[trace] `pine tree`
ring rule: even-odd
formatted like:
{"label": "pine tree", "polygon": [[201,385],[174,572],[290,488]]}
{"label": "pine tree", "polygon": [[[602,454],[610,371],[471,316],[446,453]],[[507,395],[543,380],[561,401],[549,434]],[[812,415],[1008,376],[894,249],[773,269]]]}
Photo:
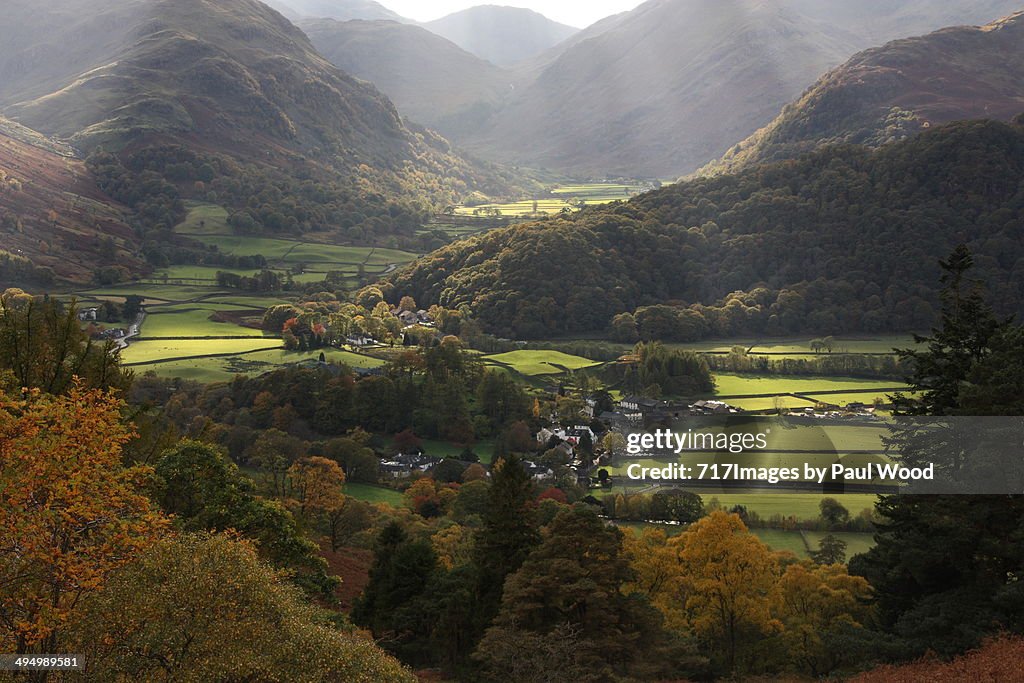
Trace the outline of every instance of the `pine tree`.
{"label": "pine tree", "polygon": [[[1024,536],[1024,498],[1017,496],[909,495],[880,497],[875,509],[885,521],[877,526],[876,547],[850,561],[851,573],[863,576],[874,586],[882,627],[903,639],[909,655],[930,650],[951,655],[977,645],[985,635],[1004,629],[1020,628],[1024,622],[1024,589],[1015,579],[1024,569],[1020,544]],[[979,373],[987,365],[995,343],[1016,329],[1006,321],[1000,321],[986,302],[978,285],[967,280],[973,257],[962,245],[943,263],[942,324],[930,337],[917,337],[924,350],[904,350],[900,356],[913,362],[914,371],[908,382],[918,399],[896,396],[898,409],[904,415],[947,416],[965,413],[961,395],[965,388],[983,396],[987,391],[977,381],[993,380],[993,372]],[[943,467],[954,475],[964,464],[960,455],[934,439],[915,453],[943,459]],[[917,433],[897,434],[905,446]]]}

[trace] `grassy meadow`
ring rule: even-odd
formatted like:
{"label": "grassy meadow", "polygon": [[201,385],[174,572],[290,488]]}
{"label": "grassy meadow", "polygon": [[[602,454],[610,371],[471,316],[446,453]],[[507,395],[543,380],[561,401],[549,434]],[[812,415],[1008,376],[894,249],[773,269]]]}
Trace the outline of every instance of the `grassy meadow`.
{"label": "grassy meadow", "polygon": [[650,184],[638,183],[608,183],[587,183],[556,186],[549,191],[550,196],[520,201],[456,207],[456,215],[464,216],[485,215],[494,215],[497,211],[501,216],[520,217],[531,217],[541,215],[555,215],[565,210],[575,211],[583,206],[605,204],[615,201],[624,201],[651,188]]}

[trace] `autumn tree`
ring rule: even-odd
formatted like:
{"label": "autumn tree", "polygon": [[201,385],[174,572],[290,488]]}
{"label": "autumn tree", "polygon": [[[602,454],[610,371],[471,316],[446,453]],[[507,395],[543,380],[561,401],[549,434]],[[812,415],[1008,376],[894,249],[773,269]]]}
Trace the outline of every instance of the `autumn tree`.
{"label": "autumn tree", "polygon": [[83,597],[101,588],[111,573],[153,542],[167,528],[167,523],[142,492],[152,473],[148,467],[122,467],[122,450],[133,434],[122,418],[123,403],[108,392],[84,389],[81,384],[71,384],[66,396],[50,397],[35,389],[18,400],[0,394],[0,652],[51,653],[63,651],[62,632]]}
{"label": "autumn tree", "polygon": [[119,569],[104,587],[85,601],[69,636],[74,649],[86,656],[91,681],[160,680],[203,681],[218,680],[265,680],[351,681],[413,683],[414,676],[368,640],[335,629],[328,614],[306,601],[300,592],[260,558],[252,544],[221,535],[189,534],[165,540],[147,549],[137,560]]}
{"label": "autumn tree", "polygon": [[623,591],[627,593],[642,593],[664,615],[666,627],[685,633],[689,627],[686,608],[688,586],[679,557],[679,545],[671,542],[664,529],[647,527],[638,535],[627,535],[624,541],[624,554],[630,563],[633,573],[632,580],[624,584]]}
{"label": "autumn tree", "polygon": [[778,598],[779,567],[770,550],[758,539],[750,534],[738,515],[716,511],[694,525],[677,540],[681,544],[680,561],[688,582],[686,608],[691,627],[724,670],[732,672],[740,667],[744,643],[779,631],[782,625],[772,614]]}
{"label": "autumn tree", "polygon": [[863,577],[850,576],[844,566],[836,564],[825,566],[804,562],[789,565],[779,581],[780,600],[777,613],[785,628],[780,636],[782,648],[797,670],[816,678],[829,675],[842,666],[854,664],[864,653],[851,646],[857,635],[867,636],[865,625],[872,614],[870,585]]}
{"label": "autumn tree", "polygon": [[344,507],[345,497],[342,488],[345,481],[345,474],[337,463],[332,460],[321,457],[302,458],[289,468],[288,472],[290,492],[299,504],[302,517],[307,518],[313,515],[325,515]]}

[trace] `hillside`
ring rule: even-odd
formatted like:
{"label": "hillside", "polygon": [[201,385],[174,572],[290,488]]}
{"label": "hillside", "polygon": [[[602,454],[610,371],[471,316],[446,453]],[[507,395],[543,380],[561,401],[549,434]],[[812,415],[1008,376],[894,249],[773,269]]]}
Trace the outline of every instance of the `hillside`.
{"label": "hillside", "polygon": [[[643,195],[626,204],[585,210],[577,215],[496,231],[450,245],[392,276],[388,296],[412,295],[420,305],[469,306],[484,328],[502,337],[535,338],[609,329],[613,316],[655,304],[670,303],[672,308],[637,311],[637,316],[659,316],[666,328],[664,338],[685,341],[708,336],[814,334],[916,330],[926,328],[935,318],[937,262],[962,241],[971,247],[994,300],[1016,309],[1022,300],[1019,268],[1024,249],[1014,217],[1024,210],[1024,126],[984,121],[953,124],[872,152],[855,146],[828,148],[796,162],[755,168],[743,173],[682,183]],[[631,327],[633,317],[618,322]]]}
{"label": "hillside", "polygon": [[945,29],[922,37],[900,40],[861,53],[824,76],[797,101],[787,106],[775,121],[729,151],[722,159],[702,169],[703,174],[735,171],[754,164],[793,158],[825,144],[852,143],[876,147],[950,121],[977,118],[1009,120],[1024,110],[1024,13],[1020,13],[982,27],[958,27]]}
{"label": "hillside", "polygon": [[266,0],[266,4],[272,7],[291,19],[310,18],[328,18],[342,21],[357,20],[378,21],[376,20],[406,22],[410,21],[377,2],[370,0]]}
{"label": "hillside", "polygon": [[341,22],[328,19],[309,19],[298,23],[318,51],[340,69],[371,82],[392,100],[403,115],[446,134],[459,131],[467,118],[478,118],[487,114],[510,92],[510,74],[492,64],[468,53],[451,42],[420,27],[388,21],[353,21]]}
{"label": "hillside", "polygon": [[555,22],[532,10],[494,5],[481,5],[457,12],[424,24],[425,28],[449,40],[470,53],[499,66],[510,66],[541,53],[577,33],[578,29]]}
{"label": "hillside", "polygon": [[665,177],[690,172],[717,158],[775,118],[783,106],[797,98],[824,73],[858,52],[893,39],[929,32],[949,25],[986,23],[1022,8],[1017,0],[952,0],[943,4],[918,0],[870,0],[868,4],[829,0],[741,0],[725,3],[702,0],[651,0],[632,11],[605,20],[515,68],[519,77],[515,100],[488,121],[455,137],[455,141],[485,157],[591,176],[622,175]]}
{"label": "hillside", "polygon": [[141,273],[146,266],[138,257],[138,240],[124,218],[125,207],[117,205],[97,187],[84,163],[74,158],[66,147],[0,117],[0,284],[50,286],[54,278],[89,283],[97,267],[122,268],[125,275]]}

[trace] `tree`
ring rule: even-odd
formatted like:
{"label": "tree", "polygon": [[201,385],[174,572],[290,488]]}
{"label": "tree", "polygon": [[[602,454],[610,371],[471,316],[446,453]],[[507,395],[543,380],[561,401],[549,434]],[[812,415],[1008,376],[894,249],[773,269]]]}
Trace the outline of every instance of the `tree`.
{"label": "tree", "polygon": [[[620,588],[633,578],[628,561],[622,551],[623,538],[620,530],[608,526],[593,512],[585,508],[571,508],[560,512],[544,531],[544,539],[507,581],[500,612],[480,643],[474,656],[494,680],[511,680],[513,662],[501,655],[508,641],[518,642],[532,634],[544,636],[568,630],[576,634],[576,656],[566,662],[581,681],[603,681],[617,676],[653,680],[681,673],[682,653],[663,629],[661,616],[639,594],[625,595]],[[527,662],[534,653],[522,652],[519,657]],[[573,662],[583,663],[585,670],[581,673]],[[564,664],[557,664],[559,674],[568,675],[561,668]],[[536,662],[529,668],[539,669]]]}
{"label": "tree", "polygon": [[507,577],[519,569],[529,552],[539,542],[539,534],[533,518],[533,485],[519,458],[513,454],[499,460],[493,465],[487,505],[483,513],[482,526],[477,534],[474,549],[474,563],[478,570],[478,593],[481,597],[478,612],[481,626],[486,625],[496,615],[501,603],[502,588]]}
{"label": "tree", "polygon": [[688,585],[679,558],[679,544],[669,542],[669,538],[662,528],[645,527],[639,536],[632,534],[627,535],[624,541],[624,552],[633,571],[633,578],[622,589],[627,594],[637,592],[642,594],[664,615],[666,627],[678,632],[686,632],[689,628],[686,607]]}
{"label": "tree", "polygon": [[384,640],[389,650],[400,654],[405,662],[421,654],[420,650],[424,644],[421,634],[426,628],[422,606],[427,587],[437,568],[437,557],[429,542],[411,540],[401,526],[393,522],[382,528],[375,545],[375,558],[365,590],[354,604],[351,616],[353,622],[369,629],[376,638]]}
{"label": "tree", "polygon": [[275,566],[292,571],[295,583],[309,592],[329,595],[337,585],[337,579],[328,575],[326,562],[320,555],[318,546],[301,533],[292,514],[276,501],[259,498],[254,495],[252,482],[216,448],[204,443],[186,440],[165,452],[155,466],[157,478],[156,498],[166,512],[173,515],[177,526],[185,531],[232,530],[257,542],[260,555]]}
{"label": "tree", "polygon": [[626,447],[626,439],[621,433],[614,431],[610,431],[602,438],[602,447],[609,453],[615,455],[624,451]]}
{"label": "tree", "polygon": [[843,564],[846,559],[847,544],[848,543],[830,534],[821,539],[818,550],[811,553],[811,557],[814,562],[821,565]]}
{"label": "tree", "polygon": [[122,420],[123,403],[109,393],[73,384],[65,397],[45,397],[38,389],[15,401],[0,393],[0,578],[0,650],[13,653],[51,653],[64,651],[63,628],[85,596],[101,588],[113,572],[155,541],[168,525],[142,492],[153,470],[139,466],[128,468],[121,465],[122,452],[132,433]]}
{"label": "tree", "polygon": [[188,534],[169,538],[147,549],[137,560],[119,570],[102,590],[86,600],[70,632],[75,649],[87,657],[90,680],[107,681],[172,679],[185,681],[216,680],[330,680],[414,682],[415,677],[369,641],[334,629],[327,614],[311,604],[275,570],[261,561],[252,545],[222,536]]}
{"label": "tree", "polygon": [[873,610],[870,605],[871,587],[863,578],[849,575],[842,565],[816,566],[803,562],[788,565],[779,582],[781,596],[778,613],[786,628],[780,637],[782,649],[797,668],[815,678],[829,675],[842,666],[858,663],[865,654],[856,649],[856,640],[870,638],[864,626],[871,616]]}
{"label": "tree", "polygon": [[337,463],[332,460],[321,457],[302,458],[288,469],[290,491],[299,503],[302,516],[321,514],[329,514],[342,508],[345,502],[343,491],[345,480],[345,474]]}
{"label": "tree", "polygon": [[45,297],[32,297],[17,289],[9,289],[0,294],[0,369],[12,372],[18,387],[38,388],[47,393],[62,394],[69,392],[74,386],[77,377],[83,387],[126,389],[129,383],[130,373],[119,367],[117,346],[111,341],[101,343],[93,341],[81,328],[75,305],[64,306],[56,300]]}
{"label": "tree", "polygon": [[831,527],[836,527],[849,521],[850,516],[849,512],[840,502],[833,498],[822,498],[819,503],[820,517]]}
{"label": "tree", "polygon": [[342,467],[347,481],[372,483],[377,481],[379,472],[379,460],[372,449],[367,446],[370,436],[362,430],[355,430],[347,436],[330,440],[325,444],[323,452],[325,456],[335,461]]}
{"label": "tree", "polygon": [[744,644],[752,640],[781,630],[781,623],[771,614],[778,597],[779,567],[768,548],[749,532],[738,515],[716,511],[692,526],[688,532],[679,537],[681,563],[688,580],[686,607],[691,627],[727,672],[736,672]]}
{"label": "tree", "polygon": [[[852,558],[850,571],[867,579],[875,589],[880,623],[889,633],[903,639],[911,653],[936,652],[950,655],[975,646],[988,634],[1024,621],[1024,590],[1015,579],[1024,569],[1018,546],[1024,532],[1024,499],[1018,496],[881,496],[875,508],[882,522],[877,524],[876,545],[868,552]],[[917,398],[896,395],[898,412],[911,415],[947,416],[962,413],[961,395],[984,396],[990,390],[973,380],[997,377],[988,364],[998,340],[1014,334],[1012,325],[997,319],[983,297],[979,285],[968,280],[967,274],[973,262],[970,252],[961,245],[942,263],[943,303],[940,326],[928,337],[917,337],[919,349],[901,351],[901,356],[912,361],[913,372],[907,381]],[[916,457],[934,457],[945,471],[955,475],[965,464],[962,450],[929,441]],[[917,434],[898,435],[901,457]],[[982,402],[1000,414],[1000,400]]]}

